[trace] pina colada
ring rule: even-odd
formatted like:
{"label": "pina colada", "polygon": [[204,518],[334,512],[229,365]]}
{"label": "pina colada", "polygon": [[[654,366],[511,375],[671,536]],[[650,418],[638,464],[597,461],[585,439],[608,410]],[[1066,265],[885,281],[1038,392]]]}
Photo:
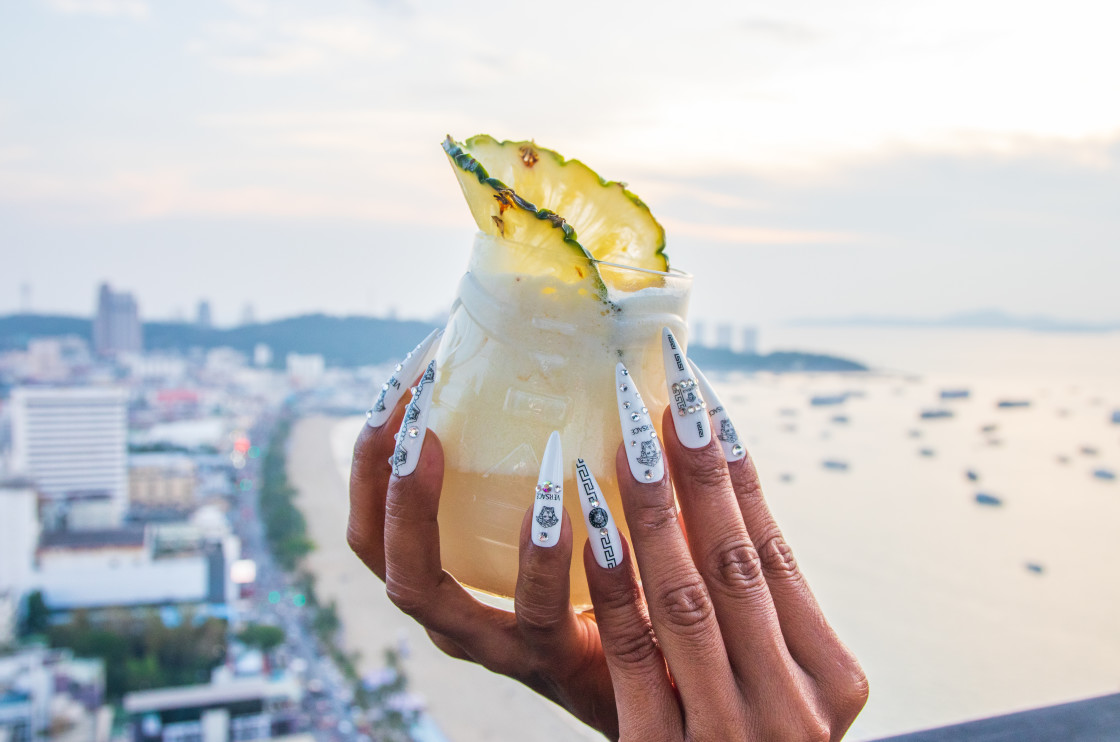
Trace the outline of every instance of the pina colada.
{"label": "pina colada", "polygon": [[[592,469],[623,532],[625,528],[615,473],[615,454],[622,438],[613,386],[617,361],[627,364],[658,431],[666,398],[659,332],[668,325],[679,339],[686,336],[685,320],[691,277],[668,271],[663,254],[663,233],[644,205],[617,183],[605,183],[586,167],[529,143],[500,143],[478,136],[462,145],[444,142],[479,229],[436,359],[438,369],[428,425],[444,443],[445,471],[439,515],[441,555],[444,567],[466,586],[501,597],[513,596],[518,568],[518,543],[523,516],[530,507],[545,445],[552,430],[560,430],[566,464],[562,504],[571,517],[575,545],[571,573],[571,599],[578,608],[590,607],[583,567],[583,545],[587,538],[573,463],[581,456]],[[653,449],[638,455],[661,456]]]}

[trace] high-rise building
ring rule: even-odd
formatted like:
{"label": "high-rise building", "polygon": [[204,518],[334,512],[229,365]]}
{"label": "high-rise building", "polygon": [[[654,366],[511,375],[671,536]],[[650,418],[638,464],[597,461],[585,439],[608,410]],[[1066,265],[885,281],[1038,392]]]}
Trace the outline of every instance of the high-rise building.
{"label": "high-rise building", "polygon": [[101,356],[113,356],[120,353],[136,353],[142,351],[142,333],[137,304],[131,293],[123,292],[113,292],[107,284],[102,284],[99,290],[97,311],[93,326],[93,337],[95,352]]}
{"label": "high-rise building", "polygon": [[48,388],[18,387],[12,391],[11,407],[12,423],[12,460],[14,471],[31,477],[44,497],[57,502],[72,501],[89,512],[82,514],[82,521],[108,528],[120,522],[125,512],[128,494],[126,393],[122,389],[93,387],[77,388]]}
{"label": "high-rise building", "polygon": [[212,322],[211,307],[208,300],[202,300],[198,303],[196,322],[196,326],[202,329],[208,329],[212,328]]}

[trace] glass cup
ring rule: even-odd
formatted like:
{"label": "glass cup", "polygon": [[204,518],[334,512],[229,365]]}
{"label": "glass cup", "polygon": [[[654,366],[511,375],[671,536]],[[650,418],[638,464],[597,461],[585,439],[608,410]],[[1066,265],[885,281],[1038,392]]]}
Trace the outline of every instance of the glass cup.
{"label": "glass cup", "polygon": [[[544,447],[552,430],[560,431],[565,463],[565,483],[574,483],[574,459],[583,458],[596,476],[621,532],[628,535],[618,492],[614,456],[622,439],[614,387],[615,365],[620,360],[631,370],[659,435],[667,397],[661,347],[661,329],[667,325],[680,340],[686,338],[686,314],[693,277],[678,271],[664,273],[604,263],[597,264],[608,290],[606,302],[584,283],[571,283],[572,256],[518,244],[479,233],[475,240],[467,273],[463,277],[436,357],[437,371],[428,426],[442,439],[446,467],[438,515],[442,566],[468,588],[502,598],[512,598],[517,578],[519,538],[523,517],[532,505]],[[575,485],[563,488],[574,537],[570,593],[577,610],[591,607],[583,564],[583,546],[587,538]]]}

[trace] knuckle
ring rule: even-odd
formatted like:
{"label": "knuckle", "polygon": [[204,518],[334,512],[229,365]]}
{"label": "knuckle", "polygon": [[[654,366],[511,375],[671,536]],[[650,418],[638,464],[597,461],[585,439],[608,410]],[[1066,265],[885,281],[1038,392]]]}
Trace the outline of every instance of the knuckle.
{"label": "knuckle", "polygon": [[372,540],[367,535],[366,531],[351,517],[348,522],[346,534],[347,543],[352,552],[360,558],[363,563],[368,563],[370,558],[374,556]]}
{"label": "knuckle", "polygon": [[785,719],[766,735],[766,739],[796,740],[800,742],[830,742],[832,738],[831,724],[818,713],[806,704],[799,704],[796,708],[790,709]]}
{"label": "knuckle", "polygon": [[564,624],[568,617],[566,612],[557,611],[554,603],[525,595],[520,595],[515,603],[516,616],[519,627],[525,632],[530,634],[551,635]]}
{"label": "knuckle", "polygon": [[678,525],[678,515],[675,504],[671,499],[666,501],[660,500],[655,502],[641,503],[632,508],[635,524],[641,528],[650,531],[657,531]]}
{"label": "knuckle", "polygon": [[693,573],[670,583],[669,588],[659,594],[656,600],[667,620],[680,631],[687,634],[699,633],[707,629],[714,615],[713,603],[703,580],[699,574]]}
{"label": "knuckle", "polygon": [[658,655],[659,651],[652,627],[647,623],[635,621],[623,629],[617,632],[612,632],[609,643],[609,652],[622,671],[632,671],[646,667],[653,661],[662,663]]}
{"label": "knuckle", "polygon": [[726,465],[720,452],[718,460],[708,454],[712,453],[706,449],[687,473],[691,487],[699,491],[717,490],[722,489],[725,493],[728,482]]}
{"label": "knuckle", "polygon": [[762,566],[768,578],[778,580],[798,580],[802,578],[791,548],[780,534],[774,534],[766,539],[759,550]]}
{"label": "knuckle", "polygon": [[711,558],[711,572],[715,578],[715,583],[726,590],[738,593],[758,590],[766,584],[759,553],[753,545],[740,534],[715,549]]}
{"label": "knuckle", "polygon": [[854,656],[850,651],[845,650],[843,658],[839,661],[840,669],[839,673],[841,679],[834,693],[836,706],[842,715],[853,718],[864,708],[869,697],[869,682],[861,666]]}
{"label": "knuckle", "polygon": [[763,496],[761,484],[757,471],[752,466],[741,474],[743,475],[738,479],[736,489],[739,499],[746,505],[751,506],[763,501]]}
{"label": "knuckle", "polygon": [[394,578],[390,574],[386,581],[386,593],[390,601],[399,609],[406,614],[419,620],[425,611],[428,604],[427,591],[421,590]]}

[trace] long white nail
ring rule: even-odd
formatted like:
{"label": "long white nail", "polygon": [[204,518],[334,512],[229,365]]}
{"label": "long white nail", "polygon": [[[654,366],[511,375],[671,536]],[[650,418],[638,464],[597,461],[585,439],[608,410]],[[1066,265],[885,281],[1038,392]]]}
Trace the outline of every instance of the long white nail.
{"label": "long white nail", "polygon": [[388,420],[407,387],[412,382],[428,360],[429,354],[443,333],[441,328],[433,331],[410,352],[401,363],[397,364],[393,373],[383,385],[373,406],[367,413],[367,424],[371,427],[380,427]]}
{"label": "long white nail", "polygon": [[666,326],[663,330],[663,351],[666,379],[676,432],[679,439],[684,446],[690,449],[698,449],[707,445],[711,439],[711,430],[708,416],[705,412],[706,404],[688,365],[683,350],[670,330]]}
{"label": "long white nail", "polygon": [[561,441],[558,431],[554,431],[549,437],[543,456],[538,482],[535,493],[531,541],[538,546],[551,547],[558,543],[561,529],[563,504],[563,459]]}
{"label": "long white nail", "polygon": [[624,443],[631,472],[637,482],[659,482],[664,477],[664,466],[661,447],[647,409],[644,405],[635,384],[626,367],[621,362],[616,365],[616,391],[620,421]]}
{"label": "long white nail", "polygon": [[602,568],[612,568],[618,565],[622,557],[621,540],[613,518],[593,474],[583,459],[576,460],[576,473],[580,488],[580,501],[589,538],[596,561]]}
{"label": "long white nail", "polygon": [[389,461],[392,465],[394,474],[399,478],[411,474],[416,468],[427,430],[426,424],[431,404],[436,368],[436,361],[432,360],[427,367],[426,371],[414,390],[412,398],[407,407],[397,436],[395,450]]}
{"label": "long white nail", "polygon": [[688,362],[694,373],[699,384],[702,397],[707,401],[707,410],[712,430],[719,441],[728,462],[737,461],[745,457],[746,453],[745,448],[740,442],[737,432],[726,410],[709,382],[693,361]]}

